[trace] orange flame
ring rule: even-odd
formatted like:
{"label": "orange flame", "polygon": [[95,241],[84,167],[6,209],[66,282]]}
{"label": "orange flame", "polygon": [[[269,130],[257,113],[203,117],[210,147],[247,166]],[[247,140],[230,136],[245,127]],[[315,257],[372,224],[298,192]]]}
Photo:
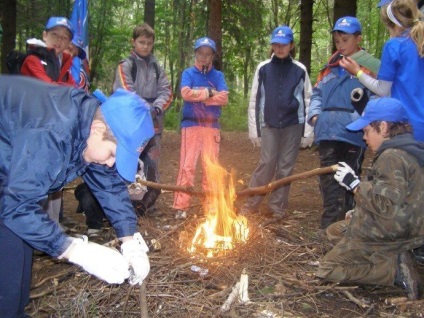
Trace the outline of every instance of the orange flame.
{"label": "orange flame", "polygon": [[234,211],[235,191],[232,173],[228,173],[223,167],[209,158],[205,158],[205,170],[208,182],[208,188],[203,207],[206,218],[205,222],[199,225],[193,238],[191,247],[189,249],[190,252],[195,252],[197,247],[207,248],[207,257],[213,257],[214,253],[224,250],[229,250],[234,248],[235,243],[243,243],[247,241],[249,230],[247,226],[247,219],[243,216],[237,216]]}

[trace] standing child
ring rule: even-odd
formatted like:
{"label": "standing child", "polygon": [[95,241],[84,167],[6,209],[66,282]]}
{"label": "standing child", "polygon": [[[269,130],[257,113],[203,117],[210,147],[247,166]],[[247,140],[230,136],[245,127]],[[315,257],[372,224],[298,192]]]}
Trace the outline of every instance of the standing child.
{"label": "standing child", "polygon": [[74,34],[73,38],[68,48],[65,52],[69,53],[72,57],[71,73],[76,83],[77,87],[82,89],[87,92],[89,92],[89,86],[90,88],[88,73],[88,62],[86,58],[86,53],[83,47],[83,42],[81,38],[76,34]]}
{"label": "standing child", "polygon": [[[155,39],[155,35],[154,30],[147,24],[145,23],[134,28],[131,42],[133,49],[129,57],[121,62],[118,66],[113,87],[114,92],[118,88],[123,88],[127,90],[135,92],[150,104],[152,117],[154,121],[155,129],[155,134],[139,157],[144,165],[143,171],[148,181],[156,182],[160,182],[159,165],[161,138],[163,130],[164,119],[164,115],[171,103],[173,97],[169,81],[163,68],[152,53]],[[134,201],[137,212],[142,216],[149,208],[149,212],[154,213],[155,208],[154,205],[160,194],[160,190],[149,187],[144,195],[141,201]]]}
{"label": "standing child", "polygon": [[424,143],[413,140],[411,125],[405,120],[406,112],[401,102],[393,98],[378,98],[369,102],[362,117],[347,126],[350,131],[363,130],[366,143],[375,154],[371,168],[367,170],[367,178],[361,182],[353,170],[341,161],[334,177],[339,184],[355,194],[356,205],[344,235],[331,251],[326,254],[321,261],[316,275],[330,282],[350,282],[354,284],[367,284],[387,286],[398,284],[405,288],[410,300],[422,298],[424,285],[417,270],[411,250],[424,244],[424,219],[423,215],[424,203]]}
{"label": "standing child", "polygon": [[[293,170],[305,129],[305,119],[309,105],[312,88],[307,71],[305,66],[294,59],[295,44],[292,30],[287,26],[278,26],[272,33],[270,41],[273,53],[272,58],[259,64],[253,80],[248,112],[249,122],[249,136],[253,144],[261,147],[260,161],[250,180],[249,187],[263,186],[271,181],[273,177],[279,179],[291,175]],[[275,189],[271,194],[268,201],[268,209],[273,218],[282,219],[288,206],[290,185]],[[257,212],[265,195],[257,195],[247,199],[241,210],[240,214],[247,214],[251,212]]]}
{"label": "standing child", "polygon": [[377,76],[377,80],[362,72],[358,64],[350,58],[346,58],[341,61],[340,65],[353,74],[357,76],[362,84],[379,96],[390,96],[403,102],[406,108],[408,117],[414,130],[414,137],[420,141],[424,141],[424,91],[423,87],[424,77],[424,21],[423,14],[418,10],[416,1],[412,0],[394,0],[381,8],[381,19],[386,26],[390,33],[391,38],[384,45],[381,61],[382,61],[382,66]]}
{"label": "standing child", "polygon": [[[178,186],[193,186],[197,161],[200,154],[202,161],[203,171],[205,171],[205,158],[208,157],[212,160],[217,159],[219,151],[220,135],[220,128],[219,119],[221,115],[221,107],[228,103],[228,90],[223,73],[215,69],[212,64],[216,50],[216,46],[214,41],[207,37],[196,39],[194,46],[195,60],[195,65],[184,70],[182,74],[181,85],[181,95],[184,101],[182,113],[181,130],[181,144],[180,165],[177,182]],[[188,194],[181,192],[175,192],[173,207],[176,211],[176,219],[182,219],[187,217],[186,212],[190,206],[191,198]],[[207,176],[203,172],[202,183],[203,189],[207,189]]]}
{"label": "standing child", "polygon": [[[308,117],[308,121],[314,128],[315,142],[319,144],[319,151],[321,168],[336,164],[340,161],[344,161],[350,165],[359,176],[364,157],[365,145],[362,132],[347,131],[346,126],[358,118],[363,109],[355,109],[351,102],[351,93],[355,88],[364,88],[357,78],[351,75],[340,66],[340,61],[343,56],[350,56],[361,62],[361,71],[372,76],[378,71],[379,61],[372,57],[360,47],[362,27],[359,21],[354,17],[347,16],[337,20],[332,31],[333,37],[337,50],[330,58],[327,64],[320,72],[316,83],[313,89]],[[334,222],[344,219],[345,213],[353,208],[354,202],[352,193],[347,191],[338,184],[331,175],[321,175],[319,179],[324,211],[321,220],[321,229],[325,229]]]}
{"label": "standing child", "polygon": [[64,51],[67,49],[73,37],[74,32],[70,21],[64,17],[50,17],[43,32],[43,42],[35,39],[29,39],[27,42],[29,49],[29,54],[25,59],[22,65],[21,74],[37,78],[46,82],[73,86],[77,86],[71,74],[72,56]]}

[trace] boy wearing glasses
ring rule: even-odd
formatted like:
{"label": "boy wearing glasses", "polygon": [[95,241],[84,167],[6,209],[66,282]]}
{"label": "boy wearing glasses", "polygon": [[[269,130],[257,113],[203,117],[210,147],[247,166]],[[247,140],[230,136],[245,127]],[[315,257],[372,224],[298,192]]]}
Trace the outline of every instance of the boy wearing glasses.
{"label": "boy wearing glasses", "polygon": [[37,78],[48,83],[76,86],[74,79],[71,74],[72,56],[64,51],[67,49],[73,37],[74,32],[70,21],[64,17],[51,17],[48,21],[46,25],[45,31],[43,31],[43,41],[32,38],[27,41],[28,49],[28,55],[23,62],[21,70],[21,74]]}

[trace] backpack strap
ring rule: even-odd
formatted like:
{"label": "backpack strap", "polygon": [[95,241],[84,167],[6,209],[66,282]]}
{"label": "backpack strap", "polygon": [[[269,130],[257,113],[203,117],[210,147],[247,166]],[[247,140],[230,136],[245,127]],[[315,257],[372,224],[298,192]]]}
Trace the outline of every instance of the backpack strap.
{"label": "backpack strap", "polygon": [[[131,76],[134,83],[135,83],[137,71],[136,59],[131,54],[128,58],[128,60],[132,63],[131,68]],[[156,61],[154,62],[153,63],[154,68],[155,70],[157,83],[159,80],[159,67]]]}

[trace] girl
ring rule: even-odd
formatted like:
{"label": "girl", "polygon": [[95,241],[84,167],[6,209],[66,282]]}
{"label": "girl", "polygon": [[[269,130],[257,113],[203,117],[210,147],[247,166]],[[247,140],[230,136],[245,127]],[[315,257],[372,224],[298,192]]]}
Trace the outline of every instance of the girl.
{"label": "girl", "polygon": [[[308,74],[304,65],[293,59],[295,47],[292,30],[287,26],[279,26],[273,32],[270,41],[274,55],[270,59],[263,62],[258,65],[253,81],[248,113],[249,121],[249,136],[253,144],[261,147],[260,161],[250,180],[249,187],[255,187],[262,186],[270,182],[274,176],[278,179],[291,175],[298,153],[302,137],[304,133],[305,119],[308,108],[312,89]],[[288,205],[288,198],[290,185],[276,189],[269,198],[268,205],[272,218],[281,219],[284,215]],[[251,212],[257,212],[265,195],[249,197],[241,209],[241,214],[247,214]]]}
{"label": "girl", "polygon": [[412,0],[394,0],[388,5],[381,8],[381,19],[386,26],[390,33],[391,38],[385,43],[381,59],[382,65],[377,77],[377,80],[363,73],[356,62],[346,56],[339,64],[352,74],[356,75],[359,79],[361,83],[376,94],[382,96],[389,96],[401,100],[406,107],[408,118],[413,127],[415,140],[424,141],[424,91],[422,87],[424,80],[424,29],[423,14],[418,10],[416,2]]}

